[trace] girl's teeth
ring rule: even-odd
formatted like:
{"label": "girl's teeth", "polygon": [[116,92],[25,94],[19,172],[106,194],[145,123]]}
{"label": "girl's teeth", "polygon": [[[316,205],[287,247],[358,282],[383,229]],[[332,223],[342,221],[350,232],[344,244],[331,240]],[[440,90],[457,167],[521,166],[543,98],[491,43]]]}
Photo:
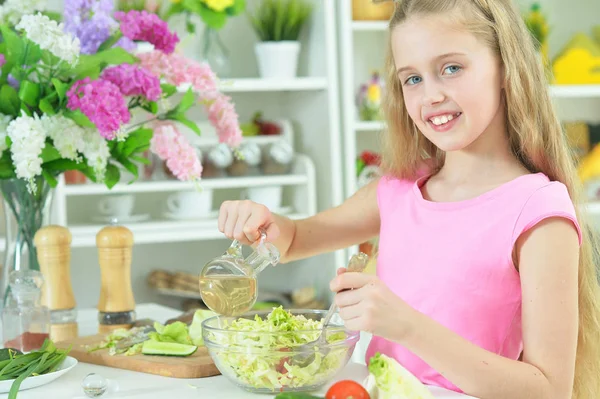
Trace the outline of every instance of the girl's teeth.
{"label": "girl's teeth", "polygon": [[435,117],[431,119],[431,120],[433,124],[438,126],[446,123],[454,119],[454,115],[450,114],[451,115],[446,115],[439,117]]}

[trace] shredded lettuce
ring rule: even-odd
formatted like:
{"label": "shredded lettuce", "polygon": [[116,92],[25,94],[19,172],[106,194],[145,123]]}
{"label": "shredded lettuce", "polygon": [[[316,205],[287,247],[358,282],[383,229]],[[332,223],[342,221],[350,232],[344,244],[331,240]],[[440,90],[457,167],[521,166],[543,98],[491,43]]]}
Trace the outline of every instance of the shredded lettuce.
{"label": "shredded lettuce", "polygon": [[417,399],[435,399],[431,393],[415,376],[402,366],[394,359],[380,353],[376,353],[369,361],[369,375],[364,383],[371,398],[378,399],[392,399],[396,398]]}
{"label": "shredded lettuce", "polygon": [[[292,362],[294,348],[317,339],[322,330],[322,321],[309,319],[301,315],[294,315],[280,307],[274,309],[263,319],[257,314],[253,319],[239,318],[224,326],[225,332],[210,333],[209,339],[220,347],[213,353],[221,368],[226,367],[225,372],[231,374],[239,381],[252,387],[271,390],[304,387],[322,383],[334,376],[342,366],[349,354],[347,346],[341,345],[333,348],[324,356],[319,352],[319,348],[315,347],[315,356],[313,361],[306,365],[296,365]],[[340,342],[346,339],[346,334],[341,332],[326,336],[328,343]]]}

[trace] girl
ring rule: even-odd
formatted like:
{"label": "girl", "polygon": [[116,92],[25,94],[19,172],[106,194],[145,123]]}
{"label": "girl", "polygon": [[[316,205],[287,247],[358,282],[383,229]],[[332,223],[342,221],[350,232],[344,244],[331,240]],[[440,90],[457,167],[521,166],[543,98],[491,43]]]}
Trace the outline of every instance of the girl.
{"label": "girl", "polygon": [[281,251],[286,262],[353,245],[379,236],[377,276],[340,272],[329,284],[348,328],[373,333],[367,356],[380,352],[393,357],[426,384],[436,385],[482,398],[561,398],[591,399],[600,396],[600,368],[599,287],[592,255],[591,235],[577,211],[576,173],[561,127],[553,110],[540,60],[535,51],[533,42],[512,0],[402,0],[391,17],[385,112],[388,124],[382,177],[365,187],[341,205],[304,220],[294,221],[271,213],[264,206],[246,201],[223,202],[219,217],[219,229],[227,236],[249,244],[257,241],[261,227]]}

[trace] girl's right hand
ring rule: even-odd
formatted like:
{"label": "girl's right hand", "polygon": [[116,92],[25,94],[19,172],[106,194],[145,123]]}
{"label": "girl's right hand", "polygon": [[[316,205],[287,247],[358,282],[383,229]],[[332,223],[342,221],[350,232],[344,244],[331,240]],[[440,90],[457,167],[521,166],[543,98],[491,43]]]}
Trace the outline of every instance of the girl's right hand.
{"label": "girl's right hand", "polygon": [[279,237],[280,231],[271,212],[266,206],[247,200],[238,200],[234,201],[224,201],[220,208],[218,220],[218,228],[224,235],[230,239],[235,239],[245,245],[251,245],[259,239],[262,231],[266,232],[268,241],[272,242]]}

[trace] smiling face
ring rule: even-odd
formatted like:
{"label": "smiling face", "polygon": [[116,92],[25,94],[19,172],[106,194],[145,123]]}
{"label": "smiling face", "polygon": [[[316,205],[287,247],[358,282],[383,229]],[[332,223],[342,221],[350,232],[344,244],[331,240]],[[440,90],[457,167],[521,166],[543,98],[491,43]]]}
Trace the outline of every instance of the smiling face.
{"label": "smiling face", "polygon": [[418,129],[434,144],[443,151],[455,151],[465,149],[475,142],[496,134],[504,134],[503,109],[501,98],[502,80],[502,72],[499,59],[488,46],[470,33],[439,16],[415,16],[395,27],[392,32],[392,52],[407,111]]}

